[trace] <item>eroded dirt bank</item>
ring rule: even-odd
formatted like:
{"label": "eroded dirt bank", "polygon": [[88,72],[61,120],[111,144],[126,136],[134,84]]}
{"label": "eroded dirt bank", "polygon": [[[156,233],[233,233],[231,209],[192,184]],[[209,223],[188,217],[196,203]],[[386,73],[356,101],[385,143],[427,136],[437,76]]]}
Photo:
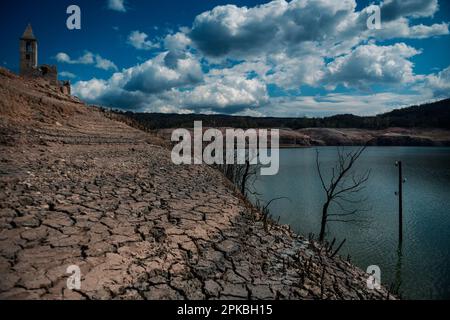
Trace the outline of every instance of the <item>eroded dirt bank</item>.
{"label": "eroded dirt bank", "polygon": [[[220,173],[206,166],[174,166],[170,160],[170,153],[157,138],[117,122],[105,118],[100,111],[90,109],[78,101],[61,95],[44,84],[23,80],[0,69],[0,299],[227,299],[231,298],[254,299],[312,299],[317,298],[340,299],[385,299],[388,293],[384,290],[372,291],[367,289],[365,273],[339,258],[330,258],[327,253],[281,226],[274,226],[267,232],[254,209],[245,203]],[[82,273],[81,291],[71,291],[66,288],[66,267],[78,264]]]}

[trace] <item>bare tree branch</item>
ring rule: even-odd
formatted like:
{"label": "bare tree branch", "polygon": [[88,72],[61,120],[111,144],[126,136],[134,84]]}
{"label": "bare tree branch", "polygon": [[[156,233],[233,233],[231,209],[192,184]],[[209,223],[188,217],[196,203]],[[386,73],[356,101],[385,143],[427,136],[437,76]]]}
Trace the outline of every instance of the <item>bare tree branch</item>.
{"label": "bare tree branch", "polygon": [[[326,194],[326,200],[322,208],[322,219],[319,240],[323,242],[328,222],[361,222],[361,220],[353,219],[347,219],[343,218],[356,215],[361,210],[357,209],[349,210],[340,201],[350,204],[357,204],[362,202],[362,199],[356,200],[350,196],[358,194],[365,189],[365,185],[370,177],[370,170],[368,170],[361,175],[352,172],[354,165],[366,148],[365,146],[353,151],[345,152],[345,147],[338,147],[337,150],[338,159],[335,165],[331,170],[331,179],[326,184],[321,168],[321,164],[319,160],[319,152],[316,148],[316,166],[322,186]],[[330,214],[328,212],[332,203],[336,204],[341,212]],[[336,217],[331,219],[330,217]]]}
{"label": "bare tree branch", "polygon": [[319,152],[317,148],[316,151],[316,165],[318,169],[318,173],[321,181],[322,186],[326,193],[328,193],[328,189],[326,188],[325,183],[320,169],[319,156]]}

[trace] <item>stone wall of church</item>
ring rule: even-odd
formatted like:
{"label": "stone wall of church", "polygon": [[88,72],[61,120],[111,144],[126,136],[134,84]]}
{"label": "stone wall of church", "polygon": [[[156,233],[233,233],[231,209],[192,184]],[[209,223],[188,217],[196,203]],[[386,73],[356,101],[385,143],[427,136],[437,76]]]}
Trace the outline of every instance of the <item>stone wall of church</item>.
{"label": "stone wall of church", "polygon": [[39,68],[40,77],[45,79],[49,81],[52,85],[57,85],[59,84],[58,80],[58,76],[57,67],[53,65],[40,65]]}

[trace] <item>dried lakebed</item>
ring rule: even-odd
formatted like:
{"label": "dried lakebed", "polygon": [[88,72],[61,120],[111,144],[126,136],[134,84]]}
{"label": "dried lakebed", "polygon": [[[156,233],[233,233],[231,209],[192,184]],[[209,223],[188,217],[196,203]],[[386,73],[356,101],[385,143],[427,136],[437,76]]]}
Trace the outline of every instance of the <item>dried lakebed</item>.
{"label": "dried lakebed", "polygon": [[[154,137],[119,122],[108,119],[101,113],[80,103],[57,95],[43,99],[50,89],[32,82],[26,84],[7,73],[0,81],[1,114],[0,169],[0,299],[385,299],[388,295],[387,290],[369,290],[366,284],[367,274],[338,257],[332,258],[318,246],[291,232],[287,227],[274,225],[267,231],[256,210],[245,201],[219,172],[205,165],[173,165],[169,150],[157,145]],[[81,270],[81,289],[72,291],[66,288],[66,268],[77,264]]]}
{"label": "dried lakebed", "polygon": [[[282,298],[289,299],[312,298],[357,299],[386,297],[386,292],[367,291],[365,273],[338,258],[332,259],[301,238],[292,234],[287,228],[276,226],[266,233],[262,222],[255,221],[257,216],[233,190],[219,173],[207,166],[176,166],[171,163],[169,152],[163,148],[146,144],[124,145],[103,143],[86,145],[70,144],[55,144],[49,147],[2,148],[1,164],[2,172],[1,178],[0,289],[0,298],[89,299],[196,299],[219,298],[267,299]],[[70,265],[79,265],[82,272],[82,289],[76,292],[66,289],[66,268]],[[323,284],[320,280],[325,269]]]}

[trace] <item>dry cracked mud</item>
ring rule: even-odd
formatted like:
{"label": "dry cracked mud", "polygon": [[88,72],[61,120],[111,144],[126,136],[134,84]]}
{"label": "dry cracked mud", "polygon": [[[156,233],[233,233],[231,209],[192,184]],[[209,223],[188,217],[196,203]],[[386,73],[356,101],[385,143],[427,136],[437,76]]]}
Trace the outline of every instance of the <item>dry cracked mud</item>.
{"label": "dry cracked mud", "polygon": [[[108,119],[99,111],[51,91],[47,85],[21,79],[2,70],[0,74],[1,121],[0,162],[0,299],[385,299],[388,295],[387,290],[369,290],[366,284],[367,274],[338,257],[331,258],[320,247],[291,232],[287,227],[274,225],[267,231],[256,210],[245,201],[219,172],[205,165],[177,166],[170,161],[170,151],[159,144],[157,138],[121,123]],[[69,290],[66,285],[67,277],[66,268],[75,264],[81,268],[81,290]]]}

